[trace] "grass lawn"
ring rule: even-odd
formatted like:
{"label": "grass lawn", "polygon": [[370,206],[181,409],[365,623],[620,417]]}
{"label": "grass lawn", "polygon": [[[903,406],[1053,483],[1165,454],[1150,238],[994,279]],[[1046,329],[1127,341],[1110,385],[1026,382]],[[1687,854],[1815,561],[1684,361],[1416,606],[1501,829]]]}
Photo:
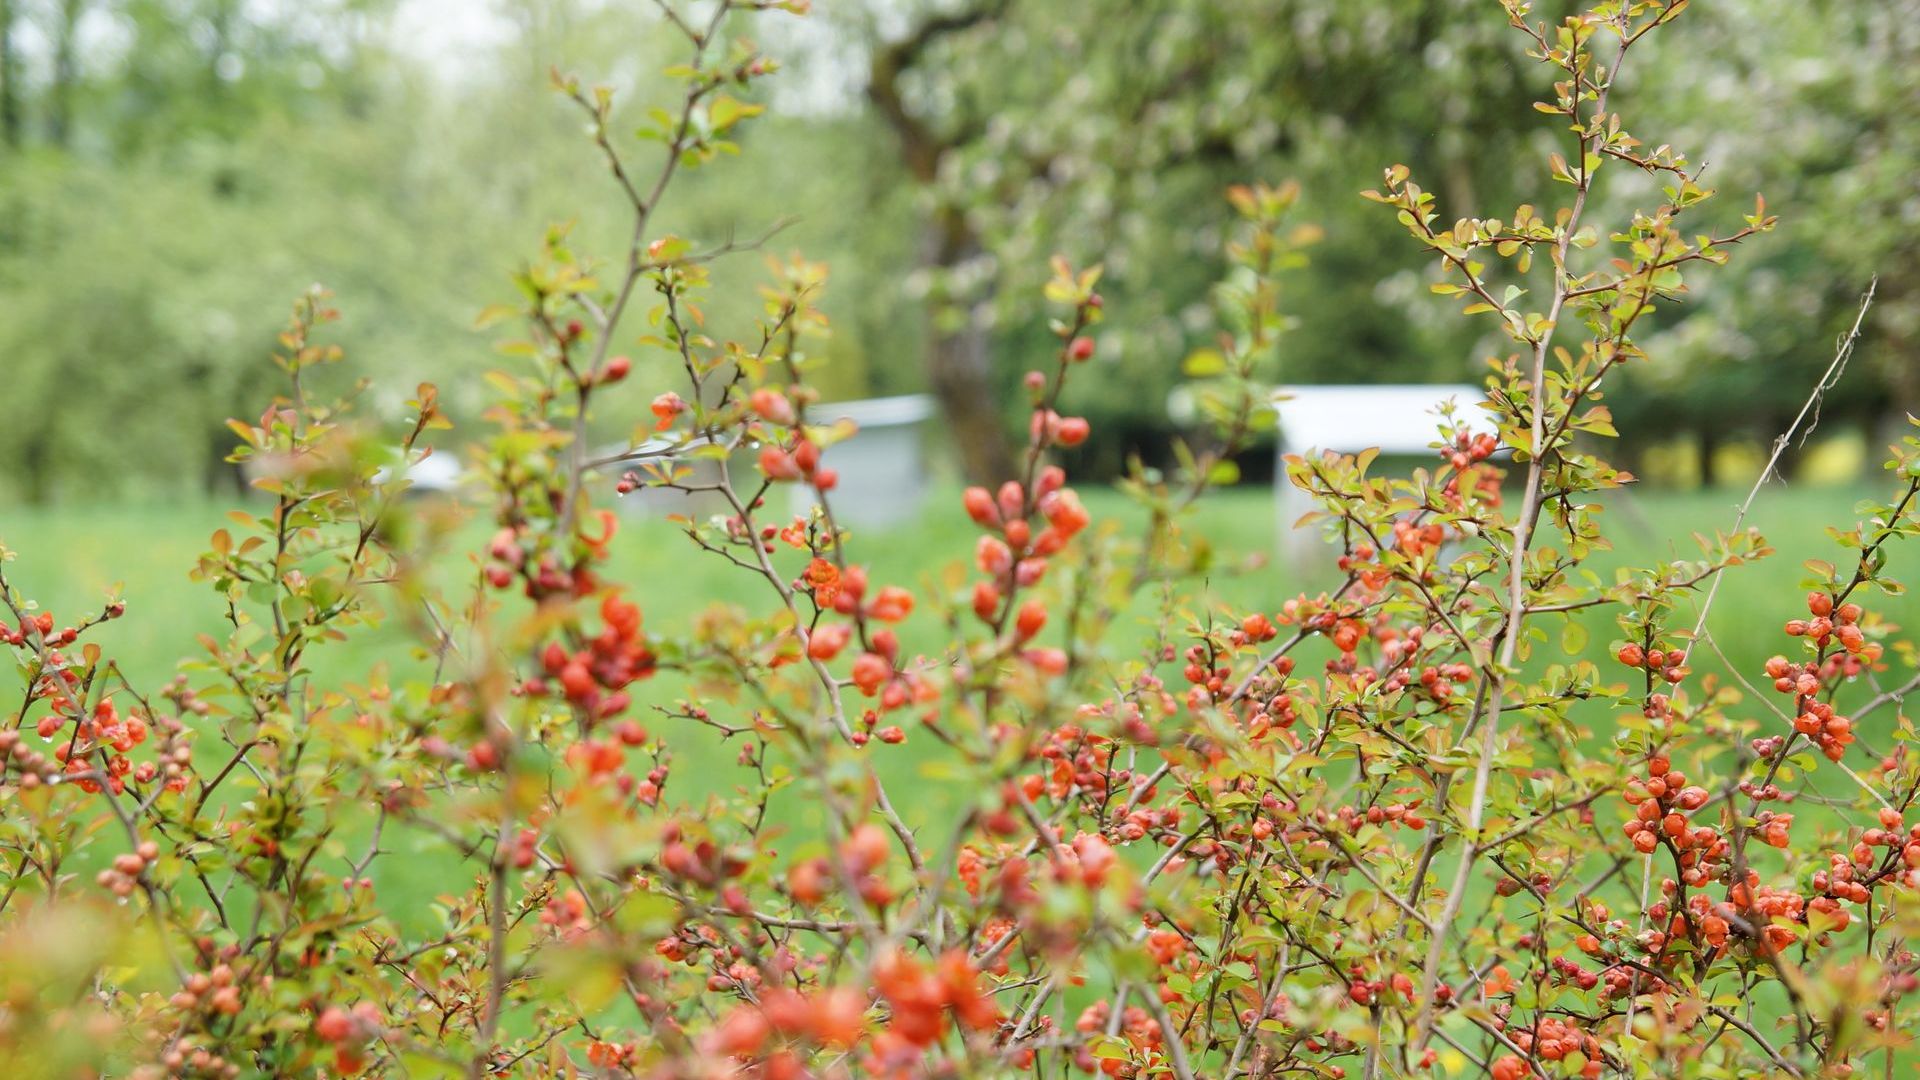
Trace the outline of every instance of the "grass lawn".
{"label": "grass lawn", "polygon": [[[186,571],[231,507],[205,503],[0,509],[0,541],[19,555],[7,572],[19,589],[61,618],[96,609],[115,583],[123,585],[129,617],[99,629],[96,639],[138,684],[153,686],[171,677],[178,659],[199,652],[196,634],[224,635],[223,607],[207,586],[189,580]],[[1766,657],[1790,644],[1778,629],[1784,619],[1805,613],[1800,601],[1804,560],[1838,555],[1824,529],[1854,521],[1854,504],[1874,491],[1861,487],[1765,491],[1748,517],[1778,549],[1774,557],[1735,571],[1716,599],[1711,628],[1728,657],[1752,677]],[[672,525],[660,519],[626,516],[616,546],[611,578],[628,583],[654,634],[676,634],[709,604],[729,601],[765,611],[771,602],[764,582],[694,548]],[[1276,608],[1285,598],[1332,578],[1331,566],[1295,567],[1273,558],[1277,521],[1270,490],[1223,492],[1202,505],[1195,524],[1221,551],[1221,566],[1266,557],[1250,571],[1224,575],[1208,585],[1214,599],[1238,612]],[[1615,497],[1608,514],[1617,549],[1594,560],[1597,572],[1699,553],[1691,534],[1729,527],[1745,491],[1654,492]],[[917,521],[856,538],[852,550],[877,583],[904,583],[925,595],[942,566],[970,558],[975,533],[950,492],[943,492]],[[431,929],[431,898],[463,889],[471,878],[439,838],[423,832],[389,828],[383,842],[402,857],[376,862],[377,885],[418,932]],[[887,752],[882,771],[911,824],[948,819],[956,802],[974,796],[931,767],[943,748],[924,737]],[[748,779],[716,733],[702,726],[673,732],[674,768],[669,800],[694,802]],[[414,644],[398,629],[382,629],[333,650],[321,674],[357,680],[376,663],[413,664]],[[818,807],[799,785],[782,794],[772,813],[801,836],[813,832]],[[1139,514],[1116,492],[1097,490],[1082,493],[1095,518],[1138,528]],[[672,700],[675,680],[663,678],[636,687],[641,712]],[[1910,596],[1869,601],[1896,622],[1912,625],[1916,601]],[[1136,622],[1117,625],[1107,645],[1118,653],[1143,641],[1148,628]],[[1617,636],[1608,613],[1583,615],[1596,646]],[[1868,745],[1884,749],[1892,716],[1881,715],[1861,735]],[[910,654],[918,644],[909,619],[902,640]],[[1895,549],[1894,561],[1920,556]]]}
{"label": "grass lawn", "polygon": [[[208,587],[186,576],[213,529],[226,526],[230,506],[207,502],[85,507],[0,507],[0,542],[19,555],[7,572],[25,594],[59,615],[99,608],[102,596],[117,585],[122,587],[130,615],[92,635],[136,681],[152,684],[170,677],[179,658],[199,652],[196,634],[223,632],[222,606]],[[1777,623],[1801,613],[1796,598],[1805,560],[1840,556],[1825,529],[1853,522],[1855,504],[1874,488],[1767,489],[1747,518],[1764,532],[1778,554],[1732,574],[1715,601],[1712,629],[1732,660],[1750,667],[1784,646]],[[625,515],[614,553],[612,578],[627,583],[655,633],[681,632],[704,607],[715,602],[765,605],[765,583],[693,548],[673,526],[660,519]],[[1277,523],[1270,492],[1244,488],[1209,496],[1192,522],[1222,554],[1223,566],[1250,558],[1267,560],[1252,572],[1224,576],[1210,584],[1214,598],[1238,610],[1274,607],[1287,597],[1330,580],[1331,566],[1293,566],[1274,558]],[[1617,548],[1589,564],[1604,575],[1616,567],[1644,565],[1663,557],[1698,557],[1692,535],[1729,527],[1745,491],[1676,492],[1653,490],[1612,499],[1607,522]],[[941,496],[913,523],[855,536],[850,549],[875,580],[925,588],[944,564],[970,559],[974,531],[952,498]],[[1096,521],[1113,520],[1136,530],[1141,516],[1115,491],[1081,492]],[[372,662],[403,643],[378,636],[347,648]],[[1875,607],[1901,622],[1919,600],[1877,597]],[[1895,567],[1906,553],[1893,550]]]}

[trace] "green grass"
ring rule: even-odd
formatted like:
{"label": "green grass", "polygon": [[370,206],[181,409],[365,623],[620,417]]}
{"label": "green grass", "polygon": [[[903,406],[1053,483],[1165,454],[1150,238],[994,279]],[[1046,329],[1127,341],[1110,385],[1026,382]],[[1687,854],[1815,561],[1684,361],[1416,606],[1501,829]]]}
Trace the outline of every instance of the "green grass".
{"label": "green grass", "polygon": [[[118,586],[127,600],[128,617],[100,628],[93,637],[139,685],[154,686],[171,677],[180,658],[203,654],[196,636],[225,633],[223,606],[207,585],[189,580],[188,571],[213,530],[227,525],[231,506],[208,503],[0,509],[0,542],[18,554],[7,573],[21,591],[60,617],[98,609],[103,596]],[[1748,516],[1778,550],[1775,556],[1732,571],[1715,601],[1711,628],[1728,658],[1750,673],[1788,642],[1777,632],[1781,620],[1797,615],[1804,560],[1837,556],[1826,526],[1851,523],[1856,502],[1874,493],[1868,488],[1773,489],[1763,492]],[[679,635],[710,605],[724,601],[765,612],[773,600],[763,580],[695,549],[663,518],[623,516],[609,577],[628,584],[654,634]],[[1237,611],[1272,610],[1289,596],[1332,580],[1331,565],[1295,565],[1275,554],[1277,519],[1270,491],[1244,488],[1204,500],[1190,527],[1211,539],[1222,570],[1205,584],[1208,599]],[[1700,554],[1692,535],[1730,527],[1744,491],[1651,492],[1613,498],[1605,518],[1616,547],[1589,564],[1606,579],[1615,568]],[[851,550],[876,583],[904,583],[925,598],[945,565],[970,559],[975,532],[945,491],[914,522],[855,536]],[[414,643],[395,625],[317,652],[324,675],[358,678],[379,662],[405,666]],[[1082,494],[1096,519],[1138,532],[1140,513],[1115,491],[1093,490]],[[918,617],[902,628],[907,651],[937,647],[938,625]],[[1107,646],[1117,654],[1137,646],[1147,631],[1136,615],[1118,623]],[[1915,599],[1874,598],[1873,605],[1895,621],[1912,625]],[[1616,637],[1610,613],[1600,610],[1583,617],[1597,643]],[[699,755],[700,735],[683,751],[702,766],[732,761],[726,749]],[[640,705],[664,703],[667,695],[653,690]]]}
{"label": "green grass", "polygon": [[[94,638],[138,685],[155,686],[172,676],[179,659],[201,653],[198,634],[224,635],[223,606],[208,586],[188,580],[188,571],[212,531],[228,524],[229,505],[183,503],[0,510],[0,541],[19,555],[7,571],[19,590],[62,618],[98,608],[104,595],[119,584],[128,603],[128,617],[101,628]],[[1717,595],[1711,627],[1720,646],[1751,678],[1766,656],[1785,648],[1780,621],[1799,614],[1803,560],[1836,555],[1824,528],[1852,522],[1855,503],[1874,492],[1866,488],[1775,490],[1764,492],[1749,517],[1779,552],[1760,563],[1736,569]],[[612,554],[611,578],[628,584],[655,635],[679,635],[708,606],[722,601],[768,611],[773,602],[765,581],[695,549],[664,519],[626,516]],[[1272,495],[1264,489],[1220,493],[1204,504],[1191,525],[1212,540],[1224,570],[1205,585],[1210,599],[1237,612],[1274,609],[1287,597],[1330,580],[1331,565],[1295,566],[1274,557],[1277,521]],[[1691,535],[1730,527],[1744,491],[1649,492],[1614,499],[1607,515],[1616,550],[1595,558],[1594,568],[1608,578],[1613,568],[1699,554]],[[915,522],[855,538],[852,551],[876,583],[905,583],[925,598],[942,566],[969,559],[975,535],[950,492],[942,492]],[[438,838],[423,832],[389,829],[384,843],[402,857],[377,861],[379,889],[415,918],[430,919],[430,898],[465,887],[469,873]],[[880,770],[910,823],[945,820],[971,792],[937,779],[928,766],[943,753],[936,740],[923,737],[884,752]],[[716,732],[692,725],[670,733],[675,763],[669,799],[690,804],[750,779]],[[322,678],[360,679],[378,663],[402,669],[417,663],[416,644],[393,624],[336,647],[318,660]],[[772,806],[773,816],[802,836],[817,828],[818,805],[797,785]],[[1117,492],[1083,492],[1094,517],[1137,530],[1141,515]],[[1132,653],[1150,631],[1137,612],[1116,624],[1105,646],[1115,656]],[[640,712],[669,703],[681,684],[667,676],[637,687]],[[934,620],[916,616],[902,631],[908,653],[938,645]],[[1906,597],[1871,601],[1894,621],[1912,625],[1914,600]],[[1608,612],[1583,614],[1596,647],[1617,636]],[[1885,748],[1885,715],[1861,736],[1870,745]]]}
{"label": "green grass", "polygon": [[[223,632],[223,608],[208,586],[188,580],[188,572],[213,530],[227,525],[230,506],[211,503],[0,508],[0,542],[18,555],[7,571],[22,592],[58,614],[98,609],[102,597],[117,585],[123,589],[130,615],[97,631],[95,637],[135,680],[151,683],[170,677],[179,658],[199,652],[195,634]],[[1875,493],[1862,487],[1764,491],[1747,519],[1765,533],[1779,554],[1735,573],[1715,601],[1714,628],[1732,658],[1761,659],[1779,646],[1771,625],[1795,614],[1794,593],[1806,558],[1832,558],[1838,551],[1825,535],[1827,525],[1851,523],[1856,502]],[[628,584],[645,609],[650,630],[670,634],[685,630],[699,611],[715,601],[759,605],[767,598],[765,583],[696,550],[664,519],[624,516],[610,574]],[[1193,519],[1192,528],[1208,537],[1227,563],[1265,557],[1266,565],[1211,581],[1210,594],[1240,609],[1271,607],[1300,590],[1328,581],[1330,567],[1295,567],[1273,557],[1277,517],[1268,491],[1243,489],[1210,496]],[[1730,527],[1744,491],[1684,492],[1654,491],[1612,500],[1607,517],[1616,548],[1591,564],[1603,573],[1665,557],[1696,557],[1692,534]],[[974,532],[951,498],[932,499],[922,517],[901,527],[856,535],[851,550],[876,582],[901,582],[917,588],[942,564],[970,559]],[[1139,513],[1118,493],[1097,490],[1082,493],[1095,518],[1137,528]]]}
{"label": "green grass", "polygon": [[[199,655],[198,634],[225,635],[224,608],[209,586],[189,580],[188,571],[213,530],[228,525],[229,506],[205,503],[0,509],[0,543],[18,553],[7,574],[22,592],[62,618],[98,608],[104,595],[119,586],[128,602],[128,617],[100,628],[94,638],[137,685],[154,686],[172,677],[181,658]],[[1784,619],[1802,614],[1803,561],[1838,554],[1825,529],[1852,524],[1855,504],[1877,492],[1860,488],[1768,489],[1747,518],[1767,536],[1778,554],[1733,571],[1716,597],[1711,626],[1717,644],[1751,679],[1767,656],[1790,645],[1779,629]],[[628,584],[655,635],[679,635],[712,603],[733,603],[764,613],[774,604],[764,580],[700,552],[664,519],[626,516],[611,555],[610,578]],[[1276,555],[1277,513],[1270,490],[1222,492],[1204,502],[1190,526],[1214,545],[1220,571],[1204,585],[1208,601],[1234,611],[1273,610],[1289,596],[1323,587],[1336,577],[1330,563],[1293,564]],[[1589,564],[1608,581],[1614,569],[1700,554],[1692,534],[1728,529],[1745,491],[1653,491],[1613,497],[1605,518],[1615,547]],[[372,871],[384,907],[407,934],[424,938],[438,932],[436,898],[465,891],[476,871],[434,833],[389,823]],[[852,551],[876,583],[905,583],[926,600],[945,565],[969,560],[976,534],[950,491],[939,494],[916,521],[854,538]],[[899,748],[876,748],[878,771],[904,816],[914,825],[951,821],[959,804],[979,794],[937,766],[946,748],[924,735]],[[674,766],[667,801],[689,807],[753,779],[735,760],[736,749],[707,727],[688,725],[668,731]],[[320,681],[359,680],[376,665],[418,669],[418,645],[395,623],[323,650],[315,660]],[[795,857],[821,827],[821,807],[805,783],[786,788],[769,807],[783,858]],[[1096,520],[1138,533],[1140,513],[1114,491],[1081,492]],[[1111,656],[1134,654],[1150,632],[1139,605],[1113,627],[1103,646]],[[636,687],[640,715],[672,700],[683,684],[669,674]],[[937,647],[940,627],[922,612],[901,629],[908,653]],[[1598,610],[1580,615],[1597,650],[1617,635],[1610,612]],[[1914,625],[1916,600],[1909,596],[1868,601],[1894,622]],[[364,850],[368,819],[344,821],[335,838],[347,852]],[[1860,733],[1867,744],[1884,750],[1892,717],[1882,714]],[[1600,744],[1612,734],[1603,705],[1580,715]],[[1846,780],[1835,770],[1821,770],[1816,787],[1843,796]],[[1470,907],[1491,901],[1492,881],[1474,879]],[[1763,994],[1762,1014],[1783,1016],[1784,1004]],[[1072,1008],[1091,1000],[1092,988],[1073,994]],[[480,547],[487,530],[476,524],[471,547]],[[653,715],[648,724],[663,731],[672,721]],[[1920,554],[1894,551],[1895,574],[1902,561]],[[245,797],[244,785],[233,784],[228,799]],[[209,744],[202,761],[219,757]],[[1688,611],[1674,621],[1691,626]]]}

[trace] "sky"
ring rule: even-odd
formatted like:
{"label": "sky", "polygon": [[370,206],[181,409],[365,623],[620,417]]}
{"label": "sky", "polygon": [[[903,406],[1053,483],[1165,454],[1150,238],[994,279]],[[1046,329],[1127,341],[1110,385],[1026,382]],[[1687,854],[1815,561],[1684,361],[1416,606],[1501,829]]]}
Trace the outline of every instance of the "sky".
{"label": "sky", "polygon": [[393,29],[396,44],[404,51],[451,72],[460,72],[465,58],[508,41],[513,33],[513,26],[486,0],[402,0],[396,14]]}
{"label": "sky", "polygon": [[[761,41],[770,53],[785,58],[790,66],[776,86],[785,99],[780,102],[783,112],[825,112],[843,107],[863,91],[859,77],[865,58],[848,52],[846,36],[836,36],[831,21],[819,13],[805,18],[772,17],[766,23],[773,35]],[[501,15],[492,0],[400,0],[392,28],[395,42],[403,52],[417,56],[448,76],[456,78],[471,73],[470,58],[511,41],[515,31],[512,22]],[[883,33],[893,28],[901,9],[897,3],[868,1],[867,8],[878,16]],[[638,0],[614,0],[644,8]],[[680,8],[699,6],[675,0]]]}
{"label": "sky", "polygon": [[[865,60],[856,34],[844,34],[845,24],[825,17],[823,3],[811,17],[769,17],[758,41],[769,54],[782,58],[788,69],[774,87],[780,108],[789,114],[831,112],[845,108],[861,95]],[[386,31],[399,52],[418,58],[433,71],[451,80],[473,77],[482,71],[477,62],[513,39],[517,29],[494,0],[398,0]],[[52,25],[52,0],[25,0],[17,10],[28,16],[16,24],[16,49],[30,83],[49,79],[52,48],[44,27]],[[116,57],[132,44],[128,28],[109,4],[85,8],[77,32],[81,57]],[[266,19],[298,19],[315,8],[312,0],[242,0],[244,10]],[[907,6],[905,0],[865,0],[858,10],[872,18],[882,33],[897,32]],[[586,0],[623,5],[641,14],[651,6],[642,0]],[[697,12],[706,0],[673,0],[677,9]],[[237,67],[221,73],[232,79],[242,73]]]}

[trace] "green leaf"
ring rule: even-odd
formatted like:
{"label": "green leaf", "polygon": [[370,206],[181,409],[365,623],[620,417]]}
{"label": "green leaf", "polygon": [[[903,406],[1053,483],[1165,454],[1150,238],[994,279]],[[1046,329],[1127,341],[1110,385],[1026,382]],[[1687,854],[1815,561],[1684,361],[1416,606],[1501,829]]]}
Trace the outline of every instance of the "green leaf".
{"label": "green leaf", "polygon": [[1207,478],[1210,484],[1222,487],[1235,485],[1239,480],[1242,472],[1239,467],[1232,459],[1222,459],[1217,461],[1208,469]]}
{"label": "green leaf", "polygon": [[1228,367],[1225,357],[1218,351],[1210,348],[1203,348],[1195,351],[1186,358],[1183,364],[1183,371],[1188,377],[1200,378],[1223,374]]}
{"label": "green leaf", "polygon": [[1563,627],[1561,637],[1561,648],[1570,656],[1582,656],[1589,639],[1589,632],[1586,626],[1576,619],[1568,618]]}
{"label": "green leaf", "polygon": [[723,132],[739,121],[759,115],[765,111],[765,106],[743,102],[724,93],[720,93],[709,107],[708,117],[711,130],[716,133]]}

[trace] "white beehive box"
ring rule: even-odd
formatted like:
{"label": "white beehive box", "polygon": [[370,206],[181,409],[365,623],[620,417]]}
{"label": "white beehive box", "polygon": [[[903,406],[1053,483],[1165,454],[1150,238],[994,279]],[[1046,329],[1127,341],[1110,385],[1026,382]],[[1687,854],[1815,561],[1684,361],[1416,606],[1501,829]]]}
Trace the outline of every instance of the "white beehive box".
{"label": "white beehive box", "polygon": [[[924,428],[937,409],[929,395],[905,395],[846,402],[817,404],[808,409],[808,423],[824,426],[850,420],[856,427],[856,434],[825,449],[822,462],[839,473],[839,483],[829,496],[837,522],[847,525],[888,526],[916,518],[929,492]],[[791,506],[795,514],[808,513],[815,502],[812,490],[804,485],[792,485]]]}
{"label": "white beehive box", "polygon": [[[925,394],[812,405],[807,414],[809,426],[826,427],[850,420],[856,433],[826,448],[822,455],[823,465],[837,471],[840,481],[830,494],[836,520],[843,525],[886,526],[913,519],[925,502],[929,485],[924,439],[926,421],[935,414],[934,401]],[[650,475],[641,463],[676,460],[688,471],[681,482],[694,487],[718,482],[720,460],[673,441],[657,438],[629,451],[619,447],[603,448],[594,457],[613,478],[632,470],[644,479]],[[645,485],[619,499],[623,510],[659,515],[678,514],[701,517],[730,510],[721,496]],[[735,490],[744,498],[758,487],[757,445],[741,445],[729,459]],[[789,514],[806,514],[814,504],[814,492],[805,484],[786,484]],[[777,490],[769,494],[770,502],[782,496]]]}
{"label": "white beehive box", "polygon": [[1314,507],[1313,499],[1287,478],[1285,458],[1289,455],[1329,452],[1351,454],[1377,448],[1382,454],[1428,456],[1439,439],[1440,406],[1451,399],[1455,406],[1452,420],[1477,433],[1495,431],[1489,416],[1479,405],[1485,390],[1471,384],[1404,384],[1400,385],[1311,385],[1280,388],[1274,396],[1278,431],[1275,478],[1279,544],[1284,554],[1295,557],[1316,546],[1317,534],[1311,529],[1295,529],[1295,522]]}

